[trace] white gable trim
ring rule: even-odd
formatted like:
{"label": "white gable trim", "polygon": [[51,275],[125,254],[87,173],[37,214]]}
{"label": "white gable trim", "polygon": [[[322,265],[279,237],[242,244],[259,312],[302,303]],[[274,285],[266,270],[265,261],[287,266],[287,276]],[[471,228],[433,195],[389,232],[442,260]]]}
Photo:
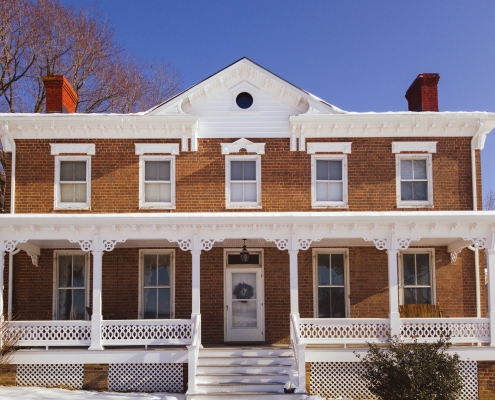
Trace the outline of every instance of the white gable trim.
{"label": "white gable trim", "polygon": [[245,149],[248,153],[265,154],[265,143],[254,143],[244,138],[242,138],[232,143],[221,143],[222,154],[226,155],[235,153],[239,153],[241,149]]}
{"label": "white gable trim", "polygon": [[179,155],[179,144],[163,143],[135,143],[135,155],[154,154],[168,154]]}
{"label": "white gable trim", "polygon": [[73,143],[56,143],[54,144],[50,144],[51,148],[51,155],[68,154],[80,154],[95,155],[95,144]]}
{"label": "white gable trim", "polygon": [[307,144],[307,153],[310,154],[322,153],[326,152],[333,153],[338,153],[351,154],[351,146],[352,142],[313,142]]}
{"label": "white gable trim", "polygon": [[411,152],[421,152],[436,153],[436,146],[437,142],[392,142],[392,153]]}

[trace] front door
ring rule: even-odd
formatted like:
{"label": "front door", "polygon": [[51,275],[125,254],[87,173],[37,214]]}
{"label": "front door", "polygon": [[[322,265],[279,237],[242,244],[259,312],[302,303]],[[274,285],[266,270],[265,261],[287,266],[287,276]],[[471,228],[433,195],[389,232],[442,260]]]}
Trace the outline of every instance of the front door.
{"label": "front door", "polygon": [[265,337],[264,332],[264,306],[263,283],[263,272],[261,266],[257,267],[231,266],[227,265],[226,274],[226,341],[233,342],[244,342],[248,341],[259,342],[263,342]]}

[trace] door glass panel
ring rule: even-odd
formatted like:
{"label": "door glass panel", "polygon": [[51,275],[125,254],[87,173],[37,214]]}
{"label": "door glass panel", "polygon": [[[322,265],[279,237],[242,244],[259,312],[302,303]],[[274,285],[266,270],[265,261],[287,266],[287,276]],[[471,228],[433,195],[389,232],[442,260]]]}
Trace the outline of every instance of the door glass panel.
{"label": "door glass panel", "polygon": [[151,255],[144,255],[144,286],[149,286],[158,284],[157,283],[157,256],[153,254]]}
{"label": "door glass panel", "polygon": [[257,300],[256,273],[232,273],[232,328],[249,327],[257,327]]}
{"label": "door glass panel", "polygon": [[404,285],[414,285],[416,284],[415,273],[415,255],[413,254],[404,254],[403,256],[404,268]]}
{"label": "door glass panel", "polygon": [[170,286],[170,255],[159,255],[158,258],[158,285],[161,286]]}
{"label": "door glass panel", "polygon": [[161,288],[163,289],[158,289],[158,313],[157,318],[162,319],[169,319],[170,317],[170,289],[166,288]]}
{"label": "door glass panel", "polygon": [[334,285],[344,285],[344,255],[342,254],[332,254],[331,257],[331,263],[332,261],[331,270],[331,284]]}
{"label": "door glass panel", "polygon": [[157,317],[157,291],[156,287],[151,289],[144,289],[144,318],[147,319],[156,319]]}
{"label": "door glass panel", "polygon": [[72,267],[72,256],[59,256],[59,287],[70,287],[72,283]]}
{"label": "door glass panel", "polygon": [[330,255],[328,254],[318,254],[318,285],[330,285]]}
{"label": "door glass panel", "polygon": [[331,318],[345,318],[344,288],[340,287],[331,287]]}
{"label": "door glass panel", "polygon": [[430,285],[430,277],[429,258],[429,254],[416,254],[417,281],[417,285]]}
{"label": "door glass panel", "polygon": [[58,303],[58,316],[59,320],[70,320],[70,317],[72,305],[72,290],[68,289],[59,290]]}
{"label": "door glass panel", "polygon": [[72,319],[75,320],[84,320],[85,318],[85,290],[83,289],[76,289],[78,290],[73,290],[73,314]]}
{"label": "door glass panel", "polygon": [[328,287],[324,287],[322,288],[318,288],[318,318],[330,318],[331,316],[330,303],[330,288]]}

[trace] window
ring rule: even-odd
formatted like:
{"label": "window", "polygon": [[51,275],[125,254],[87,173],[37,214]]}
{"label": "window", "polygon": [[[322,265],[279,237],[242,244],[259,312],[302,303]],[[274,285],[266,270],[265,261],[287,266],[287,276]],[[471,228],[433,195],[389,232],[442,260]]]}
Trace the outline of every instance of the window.
{"label": "window", "polygon": [[261,201],[260,190],[261,186],[260,171],[260,156],[228,156],[226,159],[226,188],[227,208],[238,208],[242,207],[261,208]]}
{"label": "window", "polygon": [[433,250],[419,249],[401,253],[400,262],[401,299],[401,304],[435,304],[435,292],[433,283],[434,279],[434,256]]}
{"label": "window", "polygon": [[85,253],[76,251],[67,251],[63,252],[56,252],[55,255],[54,281],[55,285],[54,306],[53,315],[56,320],[85,320],[89,317],[86,312],[86,307],[88,304],[88,293],[87,289],[89,268],[88,257]]}
{"label": "window", "polygon": [[431,155],[404,155],[397,155],[397,197],[399,206],[433,206],[433,191],[432,180]]}
{"label": "window", "polygon": [[316,282],[315,283],[315,313],[318,318],[344,318],[348,316],[349,306],[347,296],[347,258],[347,250],[336,250],[329,251],[319,250],[314,252]]}
{"label": "window", "polygon": [[175,158],[170,156],[142,156],[140,159],[140,178],[141,182],[140,189],[140,208],[175,208]]}
{"label": "window", "polygon": [[140,300],[141,304],[140,311],[140,318],[147,319],[167,319],[174,318],[174,300],[173,285],[174,281],[173,270],[174,255],[173,250],[142,250],[140,253]]}
{"label": "window", "polygon": [[313,207],[325,207],[338,206],[342,207],[347,206],[347,155],[339,155],[337,156],[312,156],[312,203]]}
{"label": "window", "polygon": [[90,156],[80,156],[76,157],[72,156],[61,157],[56,157],[55,172],[55,209],[79,208],[86,209],[90,208]]}

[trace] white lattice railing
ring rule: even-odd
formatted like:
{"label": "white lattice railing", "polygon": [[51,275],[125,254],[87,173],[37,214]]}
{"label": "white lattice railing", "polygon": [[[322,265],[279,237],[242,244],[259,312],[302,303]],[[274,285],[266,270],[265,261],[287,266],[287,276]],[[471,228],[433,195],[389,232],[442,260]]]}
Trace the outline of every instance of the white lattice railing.
{"label": "white lattice railing", "polygon": [[373,319],[329,318],[324,319],[306,318],[301,318],[299,321],[299,332],[303,343],[314,344],[330,344],[334,343],[343,344],[374,342],[386,342],[390,331],[389,319]]}
{"label": "white lattice railing", "polygon": [[449,336],[451,343],[479,343],[490,342],[490,324],[488,318],[406,318],[401,319],[401,337],[411,339],[416,338],[420,341],[435,341],[441,336]]}
{"label": "white lattice railing", "polygon": [[8,329],[8,333],[18,339],[18,346],[89,346],[91,339],[91,327],[89,321],[14,321],[9,323]]}
{"label": "white lattice railing", "polygon": [[173,320],[164,319],[160,320],[106,320],[102,321],[102,345],[164,345],[175,344],[186,345],[191,343],[191,331],[192,321],[189,319],[175,319]]}

